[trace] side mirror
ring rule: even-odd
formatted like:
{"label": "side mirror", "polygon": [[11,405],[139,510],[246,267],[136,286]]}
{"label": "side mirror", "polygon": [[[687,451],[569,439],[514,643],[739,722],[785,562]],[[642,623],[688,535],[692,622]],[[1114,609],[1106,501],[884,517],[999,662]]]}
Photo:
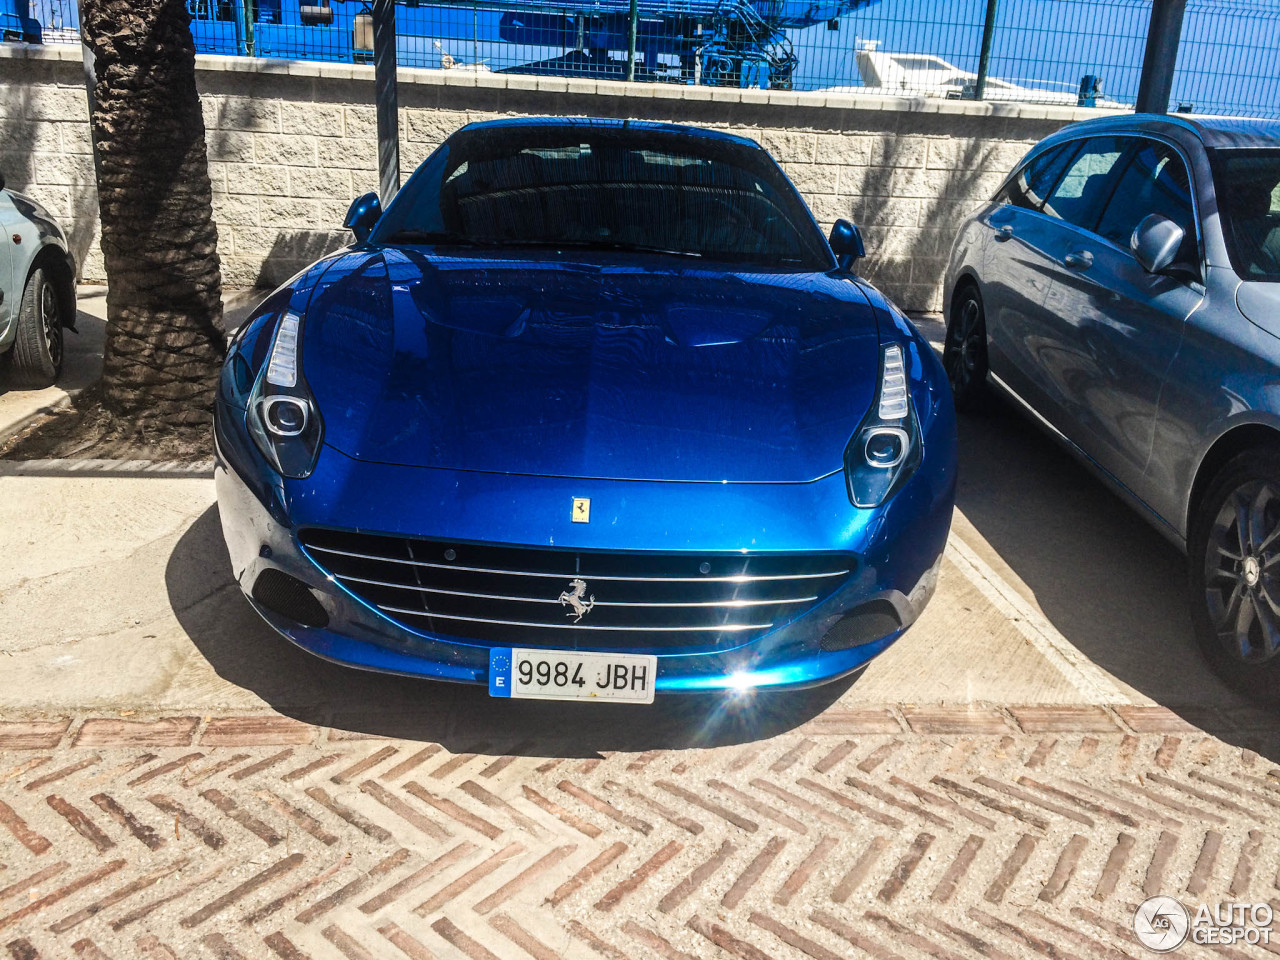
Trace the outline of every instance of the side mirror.
{"label": "side mirror", "polygon": [[344,226],[352,230],[358,242],[364,242],[368,237],[381,216],[382,210],[380,201],[376,193],[369,192],[353,200],[344,219]]}
{"label": "side mirror", "polygon": [[5,187],[6,181],[3,173],[0,171],[0,190],[3,190]]}
{"label": "side mirror", "polygon": [[1162,215],[1153,213],[1145,217],[1136,227],[1131,237],[1130,248],[1138,262],[1148,273],[1157,274],[1164,272],[1172,265],[1185,236],[1183,228]]}
{"label": "side mirror", "polygon": [[849,271],[856,260],[865,257],[865,247],[859,228],[848,220],[841,219],[836,221],[831,230],[829,238],[829,244],[839,263],[839,268],[843,271]]}

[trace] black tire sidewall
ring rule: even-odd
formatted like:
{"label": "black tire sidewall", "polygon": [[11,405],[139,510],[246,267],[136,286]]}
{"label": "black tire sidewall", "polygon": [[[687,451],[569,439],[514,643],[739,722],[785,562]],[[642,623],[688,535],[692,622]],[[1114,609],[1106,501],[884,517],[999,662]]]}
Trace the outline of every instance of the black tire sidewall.
{"label": "black tire sidewall", "polygon": [[[55,305],[60,302],[55,281],[43,267],[35,267],[27,278],[19,304],[14,343],[6,358],[8,378],[14,386],[22,388],[40,388],[52,385],[60,374],[65,350],[60,351],[59,360],[55,363],[48,347],[43,328],[40,303],[42,290],[46,285],[51,288]],[[62,337],[61,317],[55,317],[56,336]]]}
{"label": "black tire sidewall", "polygon": [[983,346],[976,363],[973,377],[966,388],[957,389],[948,376],[956,409],[966,413],[979,412],[986,407],[988,364],[985,343],[986,317],[982,296],[976,285],[967,281],[954,299],[953,307],[949,315],[943,353],[944,369],[953,350],[953,331],[962,316],[966,304],[971,301],[977,304],[978,312],[978,326],[983,335]]}
{"label": "black tire sidewall", "polygon": [[[60,299],[57,284],[52,276],[39,267],[31,276],[29,284],[33,289],[37,325],[40,335],[41,356],[51,371],[55,378],[60,374],[65,351]],[[56,363],[44,337],[42,307],[43,294],[45,286],[49,291],[51,301],[54,305],[54,334],[59,341],[58,357]]]}
{"label": "black tire sidewall", "polygon": [[1205,658],[1216,673],[1231,685],[1252,697],[1272,702],[1280,700],[1280,653],[1266,661],[1246,662],[1228,652],[1219,641],[1207,607],[1206,598],[1205,563],[1210,533],[1216,518],[1228,495],[1252,480],[1269,480],[1280,487],[1280,448],[1263,447],[1246,451],[1234,457],[1218,472],[1197,504],[1190,525],[1188,541],[1188,592],[1196,639]]}

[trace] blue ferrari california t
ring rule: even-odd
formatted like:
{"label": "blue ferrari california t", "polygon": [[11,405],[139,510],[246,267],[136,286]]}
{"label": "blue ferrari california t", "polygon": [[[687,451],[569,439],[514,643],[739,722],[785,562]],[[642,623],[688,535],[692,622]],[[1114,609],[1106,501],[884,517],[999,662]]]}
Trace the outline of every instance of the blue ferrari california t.
{"label": "blue ferrari california t", "polygon": [[651,702],[655,692],[800,686],[834,679],[863,667],[912,624],[933,592],[952,513],[956,471],[955,421],[947,379],[933,351],[898,309],[851,270],[863,247],[856,228],[841,220],[827,243],[796,190],[769,155],[750,140],[688,127],[622,121],[529,119],[473,124],[458,131],[427,159],[383,212],[372,194],[356,200],[347,220],[358,242],[308,267],[266,299],[233,339],[221,378],[215,425],[219,511],[236,578],[260,614],[291,641],[322,658],[368,670],[486,684],[494,695]]}

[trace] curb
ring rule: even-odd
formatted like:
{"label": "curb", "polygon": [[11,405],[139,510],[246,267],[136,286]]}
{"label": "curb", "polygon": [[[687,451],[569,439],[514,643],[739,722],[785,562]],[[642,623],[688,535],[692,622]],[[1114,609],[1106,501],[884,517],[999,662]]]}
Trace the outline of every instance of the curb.
{"label": "curb", "polygon": [[127,478],[162,477],[190,477],[211,478],[213,474],[213,459],[192,462],[147,460],[73,459],[63,458],[59,459],[12,460],[0,461],[0,476],[33,477],[104,476]]}
{"label": "curb", "polygon": [[0,442],[7,442],[22,432],[38,419],[56,414],[69,408],[73,399],[82,391],[78,390],[74,393],[68,393],[52,403],[30,412],[9,423],[0,424]]}
{"label": "curb", "polygon": [[[1207,715],[1203,709],[1176,709],[1155,705],[1129,705],[1108,709],[1092,705],[1012,705],[1005,710],[978,704],[944,705],[897,704],[828,712],[788,732],[810,736],[846,737],[852,735],[901,737],[978,736],[993,737],[1112,736],[1128,738],[1138,735],[1180,736],[1274,732],[1277,723],[1261,723],[1259,715]],[[363,727],[379,728],[398,715],[332,713],[319,723],[296,719],[273,712],[190,715],[129,716],[59,712],[57,716],[21,718],[21,710],[0,721],[0,750],[143,746],[268,746],[369,739],[402,739],[398,731],[362,732]]]}

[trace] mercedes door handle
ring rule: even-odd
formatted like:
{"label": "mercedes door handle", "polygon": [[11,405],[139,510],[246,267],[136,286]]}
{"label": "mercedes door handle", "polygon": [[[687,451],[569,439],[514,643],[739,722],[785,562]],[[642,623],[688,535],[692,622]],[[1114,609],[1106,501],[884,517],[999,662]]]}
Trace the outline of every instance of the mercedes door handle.
{"label": "mercedes door handle", "polygon": [[1082,250],[1069,253],[1064,257],[1064,263],[1067,268],[1078,270],[1087,270],[1093,265],[1093,257],[1092,253],[1086,250]]}
{"label": "mercedes door handle", "polygon": [[1013,226],[1006,224],[997,228],[994,234],[994,240],[998,242],[1003,242],[1012,238],[1014,234]]}

